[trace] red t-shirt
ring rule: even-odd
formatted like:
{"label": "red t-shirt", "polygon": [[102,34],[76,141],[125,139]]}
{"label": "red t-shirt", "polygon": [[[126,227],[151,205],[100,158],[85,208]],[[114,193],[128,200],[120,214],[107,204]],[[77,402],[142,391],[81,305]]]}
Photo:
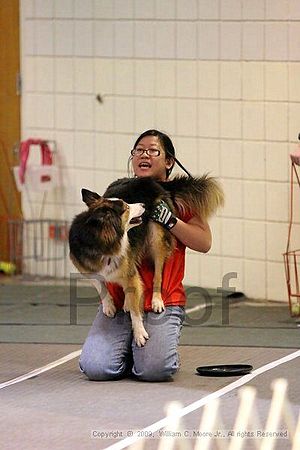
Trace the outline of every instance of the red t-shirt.
{"label": "red t-shirt", "polygon": [[[182,283],[184,275],[185,265],[185,252],[186,246],[176,239],[176,246],[172,254],[164,264],[162,280],[162,296],[165,306],[184,306],[186,302],[186,297]],[[154,268],[153,262],[149,259],[145,258],[138,270],[144,285],[144,310],[147,312],[152,310],[151,304],[152,299]],[[117,309],[122,309],[124,302],[124,292],[122,287],[115,283],[107,283],[107,288],[114,301]],[[185,214],[181,219],[185,222],[188,222],[193,216],[189,214]]]}

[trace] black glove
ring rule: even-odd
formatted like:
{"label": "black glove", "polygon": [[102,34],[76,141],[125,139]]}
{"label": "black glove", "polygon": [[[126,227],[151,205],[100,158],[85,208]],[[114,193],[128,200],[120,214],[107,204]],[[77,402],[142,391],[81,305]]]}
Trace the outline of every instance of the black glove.
{"label": "black glove", "polygon": [[160,200],[160,201],[152,211],[149,218],[158,223],[168,230],[171,230],[176,224],[178,219],[176,217],[172,212],[170,208],[166,202],[162,200]]}

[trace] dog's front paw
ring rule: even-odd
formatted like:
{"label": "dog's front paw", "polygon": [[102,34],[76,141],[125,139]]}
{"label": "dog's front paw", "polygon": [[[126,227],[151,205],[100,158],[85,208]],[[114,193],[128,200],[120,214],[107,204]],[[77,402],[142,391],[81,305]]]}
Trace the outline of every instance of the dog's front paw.
{"label": "dog's front paw", "polygon": [[130,311],[129,302],[125,299],[123,306],[124,313],[125,311],[126,313]]}
{"label": "dog's front paw", "polygon": [[146,342],[149,338],[149,336],[144,327],[143,326],[138,329],[139,330],[134,330],[134,338],[138,347],[143,347],[146,343]]}
{"label": "dog's front paw", "polygon": [[163,301],[161,297],[160,296],[156,296],[152,298],[152,308],[155,313],[160,313],[165,309]]}
{"label": "dog's front paw", "polygon": [[102,302],[103,308],[103,312],[106,316],[110,317],[114,317],[116,312],[116,308],[112,300],[108,300],[110,301],[104,301]]}

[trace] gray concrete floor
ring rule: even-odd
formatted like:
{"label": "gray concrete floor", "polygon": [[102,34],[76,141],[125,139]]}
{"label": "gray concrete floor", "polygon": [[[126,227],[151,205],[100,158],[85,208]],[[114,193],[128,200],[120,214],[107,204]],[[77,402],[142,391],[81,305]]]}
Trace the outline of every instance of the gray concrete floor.
{"label": "gray concrete floor", "polygon": [[[299,348],[299,325],[298,320],[290,317],[287,304],[252,301],[243,297],[229,300],[213,291],[208,292],[205,309],[191,310],[196,306],[205,302],[203,296],[197,288],[188,296],[187,315],[180,346],[181,368],[171,383],[141,383],[129,378],[116,382],[90,382],[79,371],[77,357],[38,376],[0,390],[0,426],[1,448],[8,449],[104,449],[118,440],[114,439],[91,439],[91,430],[120,431],[141,429],[163,418],[166,404],[174,399],[186,406],[235,381],[237,377],[223,378],[200,377],[195,370],[198,365],[241,363],[252,364],[255,369],[291,353]],[[97,301],[94,289],[84,286],[77,287],[76,324],[70,314],[70,288],[66,285],[24,282],[4,282],[0,281],[0,354],[1,364],[0,383],[13,379],[45,365],[81,348],[97,309]],[[270,384],[275,378],[284,377],[289,381],[289,396],[294,414],[299,414],[300,392],[299,386],[300,366],[298,358],[254,378],[249,384],[257,389],[257,409],[263,427],[266,419],[272,394]],[[221,409],[224,430],[232,429],[239,402],[237,389],[222,396]],[[187,430],[198,430],[203,409],[199,409],[183,418],[183,428]],[[287,440],[278,440],[275,448],[282,450],[291,448]],[[147,439],[145,449],[157,448],[157,434],[154,439]],[[246,450],[254,448],[254,442],[249,439],[244,446]]]}
{"label": "gray concrete floor", "polygon": [[[299,344],[300,318],[291,318],[287,303],[255,301],[241,297],[231,299],[214,291],[197,288],[187,288],[188,300],[186,309],[187,313],[181,340],[181,345],[211,345],[297,348]],[[5,283],[0,281],[0,342],[57,343],[82,344],[87,334],[98,307],[98,300],[95,290],[91,287],[79,285],[72,290],[68,284],[53,284],[25,282]],[[196,310],[193,309],[200,306],[204,308]]]}
{"label": "gray concrete floor", "polygon": [[[182,346],[180,352],[182,367],[171,383],[143,383],[128,379],[115,382],[90,382],[78,371],[78,359],[76,358],[36,377],[5,388],[0,391],[1,399],[0,409],[1,417],[0,428],[2,448],[9,449],[27,449],[31,448],[52,449],[103,449],[117,441],[116,439],[91,439],[91,430],[112,431],[140,430],[165,417],[165,406],[170,401],[176,400],[186,406],[235,381],[238,377],[222,378],[202,377],[196,374],[195,369],[198,365],[239,362],[252,364],[255,369],[293,352],[289,349],[282,349]],[[50,344],[0,344],[0,352],[2,367],[1,381],[13,378],[44,365],[78,349],[78,346]],[[294,360],[259,376],[248,383],[257,389],[257,411],[261,421],[261,427],[264,428],[272,394],[270,384],[275,378],[284,377],[289,380],[289,396],[294,414],[299,413],[300,401],[300,391],[299,386],[300,368],[299,361]],[[221,402],[221,412],[223,420],[223,431],[232,430],[239,402],[237,389],[223,396]],[[183,417],[183,429],[188,430],[198,430],[202,412],[202,408]],[[282,450],[290,448],[287,441],[279,440],[275,448]],[[146,449],[155,448],[158,439],[146,439]],[[244,448],[252,450],[254,443],[249,440]],[[286,426],[282,424],[281,429],[285,430]]]}

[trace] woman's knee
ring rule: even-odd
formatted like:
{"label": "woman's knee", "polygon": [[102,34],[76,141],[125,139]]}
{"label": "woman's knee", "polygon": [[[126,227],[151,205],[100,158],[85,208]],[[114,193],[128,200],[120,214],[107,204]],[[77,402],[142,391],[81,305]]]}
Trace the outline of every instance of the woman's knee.
{"label": "woman's knee", "polygon": [[133,370],[134,375],[141,381],[150,381],[148,382],[155,381],[157,382],[162,381],[171,381],[173,376],[178,370],[177,364],[170,365],[163,361],[158,362],[148,361],[150,362],[140,365],[135,363]]}
{"label": "woman's knee", "polygon": [[124,366],[122,368],[122,364],[114,366],[110,364],[108,365],[100,361],[80,359],[79,364],[80,371],[86,375],[89,380],[94,381],[103,381],[116,380],[122,378],[125,374]]}

